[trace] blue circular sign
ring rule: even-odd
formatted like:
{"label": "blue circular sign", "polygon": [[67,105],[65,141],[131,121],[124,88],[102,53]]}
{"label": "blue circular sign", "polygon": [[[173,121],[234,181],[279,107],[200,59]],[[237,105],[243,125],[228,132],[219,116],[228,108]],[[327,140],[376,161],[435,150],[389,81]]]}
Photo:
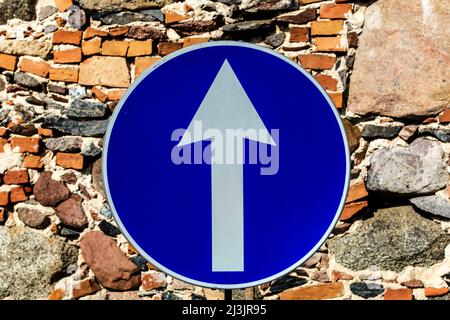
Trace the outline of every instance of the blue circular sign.
{"label": "blue circular sign", "polygon": [[107,130],[103,154],[103,175],[106,194],[115,219],[125,236],[140,254],[159,269],[181,280],[197,285],[215,288],[243,288],[268,282],[298,267],[320,247],[337,223],[346,198],[349,178],[349,154],[345,132],[338,113],[327,95],[311,76],[297,64],[274,51],[250,44],[230,41],[220,41],[197,45],[180,50],[160,60],[144,72],[133,84],[114,111]]}

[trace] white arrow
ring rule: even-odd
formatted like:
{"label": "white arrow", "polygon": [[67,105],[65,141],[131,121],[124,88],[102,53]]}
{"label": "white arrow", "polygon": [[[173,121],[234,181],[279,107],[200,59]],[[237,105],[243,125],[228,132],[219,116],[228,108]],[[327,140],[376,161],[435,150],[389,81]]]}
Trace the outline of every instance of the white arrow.
{"label": "white arrow", "polygon": [[[218,148],[223,148],[223,140],[219,144],[214,135],[207,133],[219,130],[225,136],[227,130],[240,130],[241,134],[237,138],[238,142],[232,150],[222,150],[228,159],[230,151],[236,156],[234,163],[219,161],[214,161],[214,154],[211,164],[212,192],[212,271],[244,271],[243,186],[243,168],[244,158],[242,145],[245,138],[267,144],[276,145],[227,60],[225,60],[196,113],[190,123],[187,130],[178,144],[178,147],[203,140],[211,139],[211,148],[213,153],[218,152]],[[203,126],[204,134],[196,136],[194,128],[199,123]],[[252,132],[258,132],[258,135],[250,134]],[[240,145],[242,150],[237,150]]]}

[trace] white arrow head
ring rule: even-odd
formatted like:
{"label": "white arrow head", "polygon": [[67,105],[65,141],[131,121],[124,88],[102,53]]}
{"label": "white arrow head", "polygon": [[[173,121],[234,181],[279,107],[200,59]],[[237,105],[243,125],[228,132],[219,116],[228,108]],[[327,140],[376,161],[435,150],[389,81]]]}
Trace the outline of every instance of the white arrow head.
{"label": "white arrow head", "polygon": [[[219,130],[224,136],[227,129],[236,130],[241,130],[241,134],[238,138],[244,138],[276,146],[275,142],[262,121],[232,68],[227,60],[225,60],[202,102],[199,108],[195,114],[182,138],[178,144],[179,147],[200,141],[212,138],[213,136],[208,134],[209,129]],[[195,134],[194,128],[196,123],[200,123],[205,134]]]}

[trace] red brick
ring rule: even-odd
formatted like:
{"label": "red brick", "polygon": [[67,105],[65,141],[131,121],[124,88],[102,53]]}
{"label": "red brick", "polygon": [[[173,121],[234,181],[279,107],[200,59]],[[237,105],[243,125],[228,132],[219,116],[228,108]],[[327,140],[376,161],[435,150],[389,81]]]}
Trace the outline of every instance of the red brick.
{"label": "red brick", "polygon": [[44,164],[41,156],[33,155],[28,155],[24,158],[23,162],[23,166],[26,168],[35,169],[40,169],[44,167]]}
{"label": "red brick", "polygon": [[0,52],[0,69],[11,70],[9,71],[14,71],[16,66],[17,58],[16,56],[5,54],[1,54]]}
{"label": "red brick", "polygon": [[331,20],[329,21],[323,20],[319,21],[313,21],[311,24],[311,35],[336,35],[340,34],[343,30],[344,26],[344,20]]}
{"label": "red brick", "polygon": [[77,63],[81,62],[82,58],[82,53],[81,48],[73,48],[73,49],[54,51],[53,56],[54,54],[54,62],[63,64],[64,63]]}
{"label": "red brick", "polygon": [[7,171],[6,171],[3,178],[3,182],[6,184],[23,184],[28,183],[29,179],[27,170],[9,170]]}
{"label": "red brick", "polygon": [[324,89],[329,90],[336,91],[337,89],[338,81],[333,77],[329,75],[323,74],[317,74],[319,75],[315,75],[315,78]]}
{"label": "red brick", "polygon": [[72,293],[73,298],[77,299],[78,298],[86,296],[94,293],[100,290],[100,287],[98,283],[93,279],[84,279],[84,280],[74,283]]}
{"label": "red brick", "polygon": [[61,12],[62,12],[66,11],[69,7],[73,5],[73,1],[71,0],[54,0],[54,2],[56,6],[59,10]]}
{"label": "red brick", "polygon": [[317,51],[324,52],[343,52],[347,51],[348,48],[346,40],[342,37],[340,36],[336,36],[334,37],[315,37],[314,39],[314,43],[317,49]]}
{"label": "red brick", "polygon": [[425,296],[428,297],[432,297],[441,296],[446,294],[450,291],[449,290],[448,288],[425,288],[424,291]]}
{"label": "red brick", "polygon": [[78,45],[81,43],[82,33],[81,31],[75,31],[57,30],[53,35],[53,43],[56,44],[69,44]]}
{"label": "red brick", "polygon": [[308,42],[309,40],[309,32],[310,32],[308,27],[292,27],[290,33],[290,42]]}
{"label": "red brick", "polygon": [[9,202],[9,191],[0,191],[0,206],[6,206]]}
{"label": "red brick", "polygon": [[6,216],[5,210],[4,208],[0,208],[0,223],[4,223],[5,222],[7,217]]}
{"label": "red brick", "polygon": [[158,44],[158,53],[160,56],[164,56],[169,54],[173,52],[182,48],[183,46],[183,44],[181,43],[169,42],[162,42]]}
{"label": "red brick", "polygon": [[52,129],[42,128],[38,128],[38,133],[40,136],[47,137],[52,137],[53,135],[53,131]]}
{"label": "red brick", "polygon": [[19,148],[19,152],[28,152],[35,153],[39,152],[39,150],[40,138],[26,137],[13,137],[9,139],[11,144],[12,149]]}
{"label": "red brick", "polygon": [[363,183],[362,181],[357,183],[352,184],[349,188],[348,194],[346,199],[346,203],[353,202],[353,201],[361,199],[369,195],[368,194],[364,181]]}
{"label": "red brick", "polygon": [[27,200],[28,198],[25,193],[23,187],[15,187],[17,188],[13,188],[10,193],[10,202],[13,203],[22,202]]}
{"label": "red brick", "polygon": [[104,40],[101,50],[102,55],[113,56],[121,56],[123,57],[127,55],[127,53],[129,46],[129,41],[106,40],[105,42]]}
{"label": "red brick", "polygon": [[9,133],[9,129],[4,127],[0,127],[0,137],[6,137]]}
{"label": "red brick", "polygon": [[100,38],[96,38],[91,40],[85,41],[82,42],[82,53],[85,55],[90,55],[99,54],[101,51],[101,47],[102,41]]}
{"label": "red brick", "polygon": [[320,11],[319,13],[321,18],[332,19],[344,19],[348,18],[351,14],[352,10],[352,4],[325,4],[320,7]]}
{"label": "red brick", "polygon": [[341,221],[349,220],[351,218],[363,209],[367,207],[369,202],[365,201],[361,201],[359,202],[353,202],[345,205],[340,218]]}
{"label": "red brick", "polygon": [[94,97],[98,99],[98,100],[102,102],[106,102],[108,98],[108,94],[103,91],[98,87],[95,86],[91,88],[91,91]]}
{"label": "red brick", "polygon": [[159,57],[139,57],[135,59],[135,77],[137,77],[146,69],[152,65],[156,62],[162,58]]}
{"label": "red brick", "polygon": [[110,36],[117,37],[117,36],[121,36],[125,34],[129,31],[129,27],[125,26],[121,26],[123,27],[118,27],[112,28],[108,30]]}
{"label": "red brick", "polygon": [[107,99],[111,101],[116,101],[120,100],[121,96],[122,98],[123,94],[125,94],[127,90],[125,89],[111,89],[113,90],[109,90],[107,95]]}
{"label": "red brick", "polygon": [[327,93],[331,99],[337,109],[341,109],[343,106],[343,92],[327,92]]}
{"label": "red brick", "polygon": [[151,40],[141,41],[130,41],[128,51],[126,56],[133,57],[149,55],[153,52],[152,51],[153,41],[150,39]]}
{"label": "red brick", "polygon": [[309,69],[323,70],[332,68],[336,62],[336,57],[317,54],[307,54],[305,55],[300,55],[299,58],[300,65],[304,68]]}
{"label": "red brick", "polygon": [[183,39],[183,47],[186,47],[197,44],[202,43],[208,42],[210,38],[208,37],[188,37]]}
{"label": "red brick", "polygon": [[142,288],[146,291],[159,288],[167,286],[166,285],[166,281],[165,276],[164,274],[157,271],[150,271],[142,274],[141,277]]}
{"label": "red brick", "polygon": [[48,300],[61,300],[64,296],[65,293],[64,292],[62,289],[56,289],[52,291],[48,297]]}
{"label": "red brick", "polygon": [[448,109],[445,109],[443,113],[439,116],[439,122],[442,123],[449,123],[450,121],[450,108],[446,108]]}
{"label": "red brick", "polygon": [[79,154],[66,153],[58,152],[56,155],[56,164],[61,167],[75,169],[79,170],[83,169],[84,162],[84,158],[83,155]]}
{"label": "red brick", "polygon": [[50,80],[68,82],[74,83],[78,82],[78,78],[79,70],[76,68],[56,68],[52,67],[50,70],[49,75]]}
{"label": "red brick", "polygon": [[89,27],[85,30],[83,38],[86,40],[93,38],[97,36],[101,37],[105,37],[109,34],[107,33],[109,32]]}
{"label": "red brick", "polygon": [[23,72],[27,72],[44,78],[48,76],[50,69],[50,65],[46,62],[43,60],[23,58],[20,62],[19,65],[19,70]]}
{"label": "red brick", "polygon": [[4,145],[6,145],[8,143],[6,139],[0,138],[0,153],[4,152]]}
{"label": "red brick", "polygon": [[413,290],[411,289],[402,288],[400,289],[386,289],[385,293],[384,294],[384,300],[413,300]]}
{"label": "red brick", "polygon": [[175,11],[168,10],[164,10],[164,13],[165,23],[169,24],[185,20],[189,18],[189,16],[175,12]]}
{"label": "red brick", "polygon": [[296,287],[285,291],[279,294],[281,300],[320,300],[338,298],[344,296],[344,288],[342,282],[326,284],[321,284],[317,285]]}
{"label": "red brick", "polygon": [[335,282],[339,281],[340,280],[352,280],[354,278],[353,276],[346,273],[335,270],[333,270],[332,273],[332,281]]}

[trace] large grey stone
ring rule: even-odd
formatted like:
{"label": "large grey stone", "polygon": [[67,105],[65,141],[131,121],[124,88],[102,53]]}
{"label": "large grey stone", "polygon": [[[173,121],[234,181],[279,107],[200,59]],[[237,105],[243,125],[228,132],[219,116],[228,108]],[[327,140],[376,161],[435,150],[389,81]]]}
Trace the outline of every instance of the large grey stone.
{"label": "large grey stone", "polygon": [[126,1],[120,0],[80,0],[79,3],[80,6],[85,9],[95,11],[111,11],[134,10],[146,9],[149,8],[162,7],[170,3],[175,2],[175,0],[130,0]]}
{"label": "large grey stone", "polygon": [[380,209],[375,213],[373,218],[367,220],[353,233],[327,241],[330,252],[335,255],[336,261],[344,266],[353,270],[362,270],[375,267],[385,270],[401,271],[407,266],[430,266],[441,261],[444,257],[444,249],[450,242],[450,235],[443,231],[440,226],[429,220],[422,217],[410,206],[403,206],[391,208]]}
{"label": "large grey stone", "polygon": [[9,19],[18,18],[26,21],[30,21],[36,19],[36,12],[35,8],[36,6],[37,0],[4,0],[0,2],[0,24],[5,24]]}
{"label": "large grey stone", "polygon": [[65,134],[76,135],[88,137],[96,137],[103,136],[106,130],[108,124],[108,120],[99,120],[81,121],[63,118],[64,117],[58,117],[48,117],[44,119],[43,123],[43,127],[57,130]]}
{"label": "large grey stone", "polygon": [[70,118],[78,119],[89,118],[100,118],[104,116],[107,108],[105,104],[87,100],[73,99],[69,107],[66,111],[66,115]]}
{"label": "large grey stone", "polygon": [[370,161],[371,162],[366,183],[367,189],[370,191],[388,193],[394,195],[418,195],[429,194],[439,190],[445,187],[447,183],[446,165],[444,159],[444,153],[439,142],[419,138],[412,142],[409,147],[396,147],[389,149],[376,150],[373,154]]}
{"label": "large grey stone", "polygon": [[365,12],[365,21],[364,30],[359,40],[359,45],[351,80],[348,105],[350,111],[363,115],[372,114],[378,114],[395,117],[422,116],[434,115],[443,110],[450,100],[450,84],[448,80],[450,76],[450,59],[448,53],[450,45],[450,29],[447,24],[450,19],[450,0],[429,0],[425,1],[417,0],[378,0],[369,6]]}
{"label": "large grey stone", "polygon": [[25,55],[37,56],[42,58],[46,58],[49,54],[52,48],[52,42],[47,42],[36,40],[4,40],[0,41],[0,53],[4,53],[18,56]]}
{"label": "large grey stone", "polygon": [[52,284],[64,275],[68,266],[76,263],[78,255],[78,251],[75,246],[69,244],[53,238],[49,238],[29,228],[15,227],[10,229],[5,227],[0,226],[0,298],[11,297],[18,299],[27,299],[46,298],[52,289]]}
{"label": "large grey stone", "polygon": [[418,197],[410,199],[410,201],[413,205],[419,209],[431,214],[441,216],[445,218],[450,218],[450,202],[441,196],[437,195]]}
{"label": "large grey stone", "polygon": [[80,152],[83,141],[81,137],[65,136],[61,137],[55,138],[49,138],[45,144],[46,148],[54,152],[58,151],[63,152]]}

